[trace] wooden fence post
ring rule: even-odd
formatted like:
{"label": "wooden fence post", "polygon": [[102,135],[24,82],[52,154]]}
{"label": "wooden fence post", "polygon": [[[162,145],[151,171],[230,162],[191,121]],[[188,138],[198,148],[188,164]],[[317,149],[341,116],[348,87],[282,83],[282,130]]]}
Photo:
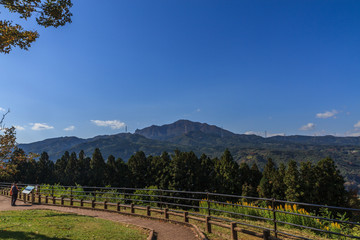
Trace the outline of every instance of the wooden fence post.
{"label": "wooden fence post", "polygon": [[95,208],[95,200],[92,200],[92,208]]}
{"label": "wooden fence post", "polygon": [[48,196],[46,194],[45,199],[45,203],[48,204]]}
{"label": "wooden fence post", "polygon": [[146,206],[146,210],[147,216],[151,216],[150,206]]}
{"label": "wooden fence post", "polygon": [[164,208],[164,215],[165,219],[169,219],[168,208]]}
{"label": "wooden fence post", "polygon": [[184,222],[188,223],[189,222],[188,213],[189,212],[184,212]]}
{"label": "wooden fence post", "polygon": [[273,198],[272,200],[272,204],[273,218],[274,228],[275,236],[277,239],[277,223],[276,216],[275,201],[277,199]]}
{"label": "wooden fence post", "polygon": [[64,205],[64,197],[62,195],[61,200],[61,205]]}
{"label": "wooden fence post", "polygon": [[205,221],[206,225],[206,230],[209,234],[210,233],[212,232],[211,225],[209,221],[210,221],[210,216],[206,216],[205,218],[206,222]]}
{"label": "wooden fence post", "polygon": [[231,230],[231,239],[234,240],[238,240],[238,237],[236,229],[235,231],[236,224],[235,222],[231,222],[230,224]]}
{"label": "wooden fence post", "polygon": [[52,198],[52,199],[54,206],[56,204],[56,200],[54,195]]}
{"label": "wooden fence post", "polygon": [[134,204],[132,202],[130,205],[131,213],[135,213]]}
{"label": "wooden fence post", "polygon": [[120,211],[120,202],[117,202],[117,211]]}
{"label": "wooden fence post", "polygon": [[268,230],[263,230],[263,239],[266,240],[270,240],[270,231]]}
{"label": "wooden fence post", "polygon": [[104,209],[107,209],[107,201],[105,199],[104,204]]}
{"label": "wooden fence post", "polygon": [[80,206],[83,207],[83,199],[80,199]]}
{"label": "wooden fence post", "polygon": [[41,204],[41,194],[39,192],[38,197],[38,204]]}

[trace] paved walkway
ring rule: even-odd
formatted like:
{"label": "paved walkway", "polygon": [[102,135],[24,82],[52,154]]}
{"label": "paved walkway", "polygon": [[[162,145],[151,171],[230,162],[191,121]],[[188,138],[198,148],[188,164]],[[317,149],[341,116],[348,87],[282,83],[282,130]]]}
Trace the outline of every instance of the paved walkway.
{"label": "paved walkway", "polygon": [[164,221],[147,219],[145,218],[129,216],[116,213],[76,208],[62,207],[57,206],[41,205],[34,205],[24,204],[21,200],[16,202],[17,206],[13,207],[10,204],[10,198],[0,196],[0,211],[14,210],[37,209],[47,209],[59,211],[64,212],[75,213],[81,215],[85,215],[128,224],[132,224],[154,230],[156,234],[158,240],[198,240],[194,231],[190,228],[182,225],[174,224]]}

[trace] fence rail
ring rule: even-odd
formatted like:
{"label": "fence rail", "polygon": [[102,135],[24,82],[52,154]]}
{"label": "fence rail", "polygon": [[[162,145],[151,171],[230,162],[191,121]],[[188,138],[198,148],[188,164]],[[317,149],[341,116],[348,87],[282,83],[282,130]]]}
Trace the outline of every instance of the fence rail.
{"label": "fence rail", "polygon": [[[187,223],[191,220],[204,224],[205,231],[209,233],[213,232],[212,225],[230,230],[231,239],[237,240],[239,232],[260,236],[266,239],[277,239],[287,237],[302,239],[309,239],[309,233],[305,236],[300,235],[298,230],[295,235],[293,228],[301,230],[307,229],[320,237],[360,239],[360,209],[356,209],[288,201],[265,198],[261,198],[202,192],[153,189],[124,188],[79,186],[41,185],[27,184],[18,184],[19,188],[23,188],[28,185],[37,186],[31,195],[20,194],[19,199],[38,204],[52,204],[93,208],[103,208],[104,210],[120,212],[126,210],[133,214],[138,210],[145,211],[146,216],[150,216],[154,213],[161,214],[163,218],[168,219],[172,216],[176,217]],[[8,197],[11,183],[0,182],[0,193]],[[338,217],[334,216],[329,210],[339,213]],[[317,215],[321,211],[325,211],[326,215]],[[346,214],[352,217],[352,221],[346,218]]]}

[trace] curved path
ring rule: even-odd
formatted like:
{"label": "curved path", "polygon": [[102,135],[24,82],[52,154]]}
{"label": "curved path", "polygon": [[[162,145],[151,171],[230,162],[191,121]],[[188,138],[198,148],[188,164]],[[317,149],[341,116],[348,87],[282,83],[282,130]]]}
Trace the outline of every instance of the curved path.
{"label": "curved path", "polygon": [[156,234],[158,240],[198,240],[198,239],[194,231],[190,228],[182,225],[169,223],[169,222],[157,220],[153,220],[140,217],[137,217],[108,212],[85,209],[65,207],[54,206],[46,205],[30,205],[24,204],[21,200],[16,202],[17,206],[14,207],[10,206],[10,198],[0,196],[0,211],[16,210],[35,209],[46,209],[79,214],[80,215],[85,215],[128,224],[132,224],[154,230]]}

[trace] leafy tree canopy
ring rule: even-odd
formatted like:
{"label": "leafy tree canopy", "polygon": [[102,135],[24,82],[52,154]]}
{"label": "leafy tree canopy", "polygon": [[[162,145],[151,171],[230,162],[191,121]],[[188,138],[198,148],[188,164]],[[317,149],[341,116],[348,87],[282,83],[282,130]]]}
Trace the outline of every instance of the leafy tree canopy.
{"label": "leafy tree canopy", "polygon": [[[63,26],[67,23],[71,23],[72,13],[69,11],[73,4],[72,4],[71,0],[0,0],[0,4],[10,12],[13,13],[18,13],[22,19],[29,20],[34,14],[36,17],[36,23],[44,27],[56,27]],[[26,51],[39,36],[37,31],[24,30],[22,26],[18,24],[14,24],[12,21],[4,20],[0,20],[0,52],[6,54],[10,52],[12,48],[17,46]]]}

